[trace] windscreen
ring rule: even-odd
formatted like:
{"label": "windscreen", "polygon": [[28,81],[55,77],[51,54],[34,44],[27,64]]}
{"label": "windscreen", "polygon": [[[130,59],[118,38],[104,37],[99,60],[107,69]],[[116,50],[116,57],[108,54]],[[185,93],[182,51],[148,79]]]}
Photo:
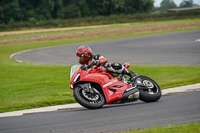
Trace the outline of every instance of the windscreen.
{"label": "windscreen", "polygon": [[71,78],[74,74],[79,68],[81,65],[74,65],[71,67],[70,78],[71,80]]}

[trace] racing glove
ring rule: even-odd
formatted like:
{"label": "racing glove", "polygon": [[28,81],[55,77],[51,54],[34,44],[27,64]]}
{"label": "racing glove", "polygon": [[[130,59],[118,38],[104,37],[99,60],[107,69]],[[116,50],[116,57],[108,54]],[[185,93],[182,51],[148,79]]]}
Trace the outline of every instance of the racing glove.
{"label": "racing glove", "polygon": [[95,64],[96,66],[100,65],[100,61],[99,60],[95,60],[93,61],[89,64],[88,68],[92,68]]}

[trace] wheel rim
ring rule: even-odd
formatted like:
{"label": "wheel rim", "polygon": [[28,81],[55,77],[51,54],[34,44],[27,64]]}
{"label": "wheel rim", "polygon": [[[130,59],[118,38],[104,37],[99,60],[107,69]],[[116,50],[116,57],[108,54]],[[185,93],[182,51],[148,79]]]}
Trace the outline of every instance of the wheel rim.
{"label": "wheel rim", "polygon": [[148,80],[143,80],[143,84],[147,87],[151,89],[154,88],[154,84]]}
{"label": "wheel rim", "polygon": [[158,87],[153,81],[145,79],[143,79],[142,83],[144,83],[142,84],[148,88],[143,90],[145,91],[145,92],[149,94],[157,94],[159,91]]}
{"label": "wheel rim", "polygon": [[81,88],[79,92],[80,96],[86,101],[93,104],[97,104],[101,103],[101,97],[98,91],[95,89],[95,93],[91,94],[93,93],[87,92],[86,93],[85,89]]}
{"label": "wheel rim", "polygon": [[82,93],[84,97],[88,99],[88,100],[95,101],[99,99],[99,95],[97,94],[87,94],[85,90],[83,89],[82,88]]}

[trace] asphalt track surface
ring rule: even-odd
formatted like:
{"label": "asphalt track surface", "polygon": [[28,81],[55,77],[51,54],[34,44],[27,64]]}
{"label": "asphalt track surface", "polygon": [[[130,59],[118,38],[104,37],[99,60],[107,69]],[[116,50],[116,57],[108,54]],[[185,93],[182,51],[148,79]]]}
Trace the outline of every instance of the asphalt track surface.
{"label": "asphalt track surface", "polygon": [[52,47],[45,48],[26,51],[18,53],[12,55],[12,58],[16,59],[16,60],[24,62],[28,62],[36,64],[48,64],[65,65],[69,65],[78,64],[77,59],[75,55],[76,49],[81,45],[85,44],[91,47],[94,54],[99,53],[108,59],[109,62],[117,62],[122,63],[130,61],[131,64],[140,65],[185,65],[187,66],[200,65],[200,30],[193,30],[195,31],[180,32],[172,33],[157,35],[140,37],[132,38],[111,40],[94,42],[78,44]]}
{"label": "asphalt track surface", "polygon": [[129,131],[130,129],[135,130],[154,127],[161,126],[169,126],[179,124],[183,124],[196,122],[200,122],[200,92],[188,92],[188,93],[168,95],[169,96],[163,96],[158,102],[150,103],[146,103],[139,101],[138,102],[126,105],[122,104],[123,105],[105,106],[104,108],[96,110],[81,109],[71,110],[62,110],[53,112],[33,114],[15,117],[0,118],[0,132],[3,133],[52,133],[50,132],[59,133],[98,133],[103,132],[103,133],[119,131]]}

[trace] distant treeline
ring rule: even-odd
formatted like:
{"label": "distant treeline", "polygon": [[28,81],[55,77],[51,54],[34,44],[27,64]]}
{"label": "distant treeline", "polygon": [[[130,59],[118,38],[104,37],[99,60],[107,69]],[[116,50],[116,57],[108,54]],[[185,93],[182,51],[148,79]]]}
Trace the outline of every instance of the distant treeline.
{"label": "distant treeline", "polygon": [[0,31],[18,30],[22,29],[39,28],[52,28],[57,27],[55,28],[62,27],[67,27],[82,26],[97,25],[108,24],[127,23],[139,22],[154,21],[170,20],[185,19],[189,19],[187,18],[193,19],[200,18],[200,10],[196,10],[192,11],[183,11],[178,13],[174,12],[157,13],[149,14],[144,13],[144,14],[124,15],[116,15],[106,16],[88,17],[84,18],[64,19],[56,19],[46,20],[34,22],[18,22],[10,24],[0,24]]}
{"label": "distant treeline", "polygon": [[81,18],[99,16],[106,16],[124,14],[128,14],[145,13],[151,11],[153,7],[154,0],[0,0],[0,24],[11,24],[17,22],[33,22],[49,20],[54,19],[62,19]]}

